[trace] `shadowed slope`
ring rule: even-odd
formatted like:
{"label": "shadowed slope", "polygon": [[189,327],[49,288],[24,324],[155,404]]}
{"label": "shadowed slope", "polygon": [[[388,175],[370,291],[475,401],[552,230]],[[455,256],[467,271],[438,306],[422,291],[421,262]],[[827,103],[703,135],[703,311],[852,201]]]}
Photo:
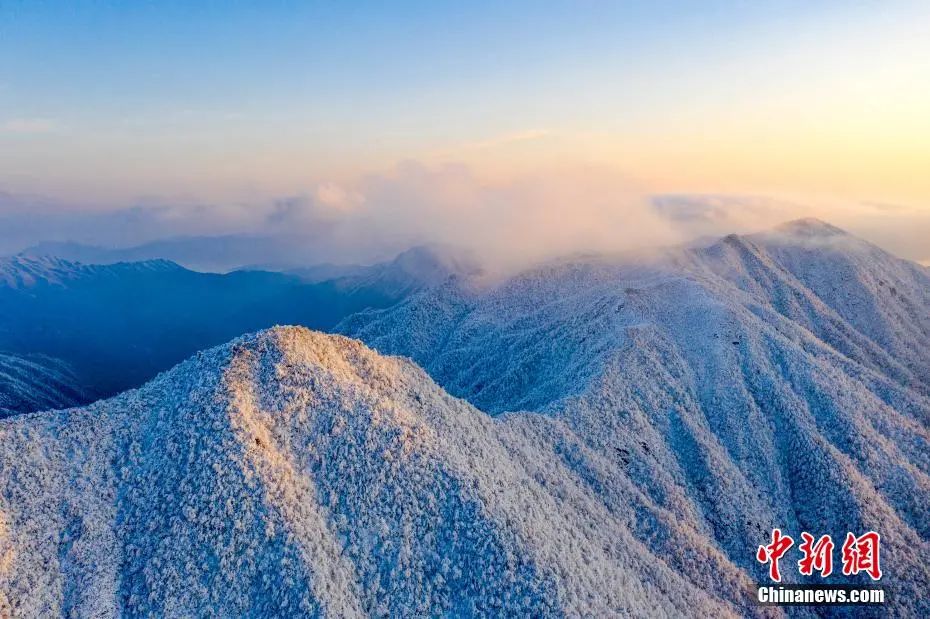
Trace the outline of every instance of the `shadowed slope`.
{"label": "shadowed slope", "polygon": [[79,384],[72,370],[65,364],[57,360],[39,355],[29,357],[4,353],[0,352],[0,418],[26,412],[75,406],[86,401],[93,396]]}
{"label": "shadowed slope", "polygon": [[[242,334],[277,324],[299,324],[313,328],[330,329],[345,316],[366,308],[390,306],[412,292],[439,284],[463,266],[424,249],[405,253],[392,262],[365,268],[364,273],[309,283],[294,275],[257,271],[241,271],[225,274],[194,272],[164,260],[103,265],[86,265],[46,256],[16,256],[0,259],[0,350],[22,355],[40,354],[63,360],[72,369],[77,382],[99,397],[135,387],[201,349],[219,344]],[[53,404],[84,404],[88,398],[72,402],[62,400]],[[32,400],[15,395],[23,406]],[[41,409],[27,407],[22,413]]]}

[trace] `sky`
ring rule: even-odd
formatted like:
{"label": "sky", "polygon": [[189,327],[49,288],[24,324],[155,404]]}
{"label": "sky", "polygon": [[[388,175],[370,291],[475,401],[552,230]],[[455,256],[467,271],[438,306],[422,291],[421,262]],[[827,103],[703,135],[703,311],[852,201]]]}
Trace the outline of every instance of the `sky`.
{"label": "sky", "polygon": [[[930,260],[930,42],[930,2],[838,1],[472,2],[157,2],[6,0],[0,3],[0,227],[7,215],[7,235],[0,230],[0,251],[41,235],[43,221],[61,238],[84,212],[119,214],[95,236],[76,223],[74,237],[118,245],[146,236],[126,225],[126,209],[156,209],[159,234],[223,234],[280,226],[283,207],[299,227],[339,219],[347,226],[386,225],[395,244],[432,236],[455,242],[460,234],[495,236],[494,244],[601,249],[638,240],[660,243],[682,236],[681,221],[667,221],[670,201],[705,205],[697,234],[750,226],[798,215],[818,215],[866,232],[907,257]],[[605,221],[618,228],[605,235]]]}

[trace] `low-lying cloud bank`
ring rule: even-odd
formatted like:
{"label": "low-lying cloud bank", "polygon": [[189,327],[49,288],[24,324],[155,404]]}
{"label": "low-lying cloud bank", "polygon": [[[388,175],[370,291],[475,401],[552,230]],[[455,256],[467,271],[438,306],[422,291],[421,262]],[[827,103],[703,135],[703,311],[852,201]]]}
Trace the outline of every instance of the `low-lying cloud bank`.
{"label": "low-lying cloud bank", "polygon": [[[421,243],[445,243],[474,249],[490,263],[508,268],[567,253],[626,251],[687,242],[697,238],[758,230],[797,217],[818,216],[874,241],[900,255],[919,261],[930,259],[930,213],[927,209],[879,202],[834,205],[752,196],[700,194],[652,194],[610,169],[590,167],[550,174],[540,173],[499,181],[481,179],[465,165],[428,166],[409,161],[386,173],[363,176],[349,183],[322,182],[306,192],[271,200],[232,204],[167,203],[149,199],[126,208],[98,208],[86,203],[65,204],[54,199],[0,193],[0,253],[12,253],[41,241],[69,241],[111,247],[127,247],[181,236],[280,239],[282,247],[293,246],[293,252],[267,256],[267,262],[289,258],[301,262],[373,262]],[[242,262],[262,262],[252,255]]]}

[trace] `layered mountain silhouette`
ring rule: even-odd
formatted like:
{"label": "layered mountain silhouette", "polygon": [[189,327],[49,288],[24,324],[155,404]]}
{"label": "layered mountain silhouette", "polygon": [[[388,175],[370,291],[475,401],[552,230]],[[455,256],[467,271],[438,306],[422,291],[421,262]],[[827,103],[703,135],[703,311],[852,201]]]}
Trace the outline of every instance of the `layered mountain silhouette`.
{"label": "layered mountain silhouette", "polygon": [[50,241],[39,243],[22,251],[24,255],[39,257],[49,256],[69,261],[90,264],[114,264],[122,262],[141,262],[160,259],[168,260],[195,270],[217,272],[226,272],[260,262],[295,265],[312,263],[317,252],[315,247],[319,239],[309,239],[304,236],[231,234],[216,236],[178,236],[127,247],[113,248],[68,241]]}
{"label": "layered mountain silhouette", "polygon": [[[165,260],[99,265],[76,263],[49,256],[23,255],[0,259],[0,350],[16,354],[40,354],[71,367],[76,390],[106,396],[138,385],[197,351],[246,333],[278,324],[298,324],[328,330],[344,317],[363,309],[390,306],[412,293],[438,284],[447,278],[468,273],[472,264],[448,258],[437,250],[418,248],[405,252],[392,261],[319,281],[307,281],[298,275],[258,271],[248,271],[219,274],[194,272]],[[11,392],[0,382],[0,397]],[[82,398],[72,403],[87,403],[90,399]]]}
{"label": "layered mountain silhouette", "polygon": [[[753,603],[754,583],[768,580],[754,553],[776,526],[793,536],[881,532],[886,612],[900,616],[927,616],[930,584],[930,406],[927,347],[930,276],[925,271],[820,221],[804,220],[761,235],[731,236],[707,247],[669,251],[649,258],[588,258],[550,263],[489,287],[458,277],[412,294],[390,308],[365,310],[344,318],[337,329],[362,341],[290,327],[265,330],[197,354],[142,387],[82,408],[16,416],[0,421],[0,609],[16,616],[294,616],[555,615],[608,616],[813,616],[813,609],[760,607]],[[790,553],[783,561],[784,582],[825,582],[799,576]],[[834,576],[828,582],[869,582],[867,577]]]}
{"label": "layered mountain silhouette", "polygon": [[168,260],[193,270],[209,272],[227,272],[237,270],[259,270],[296,273],[309,281],[321,281],[389,269],[408,270],[411,275],[436,267],[455,272],[471,272],[477,269],[475,258],[463,249],[441,244],[429,244],[416,246],[398,255],[394,260],[373,265],[319,264],[321,252],[325,252],[325,245],[320,238],[308,238],[304,235],[223,235],[219,236],[180,236],[128,247],[116,248],[98,246],[69,241],[52,241],[42,242],[22,250],[21,255],[36,258],[56,258],[71,262],[90,264],[109,265],[125,262],[144,262],[154,260]]}
{"label": "layered mountain silhouette", "polygon": [[464,279],[482,275],[484,270],[479,260],[472,252],[451,246],[434,244],[416,246],[401,253],[391,261],[368,266],[350,265],[324,265],[284,270],[284,272],[296,275],[307,282],[337,281],[342,289],[376,289],[399,299],[411,294],[443,284],[451,278]]}

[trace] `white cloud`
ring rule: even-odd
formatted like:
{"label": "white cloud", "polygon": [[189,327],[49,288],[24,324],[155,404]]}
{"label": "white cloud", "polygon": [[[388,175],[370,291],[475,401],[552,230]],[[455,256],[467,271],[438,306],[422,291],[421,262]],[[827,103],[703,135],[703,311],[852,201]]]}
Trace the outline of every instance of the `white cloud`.
{"label": "white cloud", "polygon": [[345,213],[359,207],[364,201],[364,197],[358,193],[335,183],[329,182],[318,185],[314,192],[314,197],[321,206],[327,207],[333,211]]}
{"label": "white cloud", "polygon": [[428,165],[411,160],[386,171],[343,180],[311,182],[304,191],[275,199],[257,199],[236,203],[201,203],[192,200],[148,199],[126,208],[95,210],[87,206],[0,193],[0,253],[7,247],[22,247],[40,240],[76,240],[107,245],[125,245],[174,236],[240,234],[285,237],[306,243],[322,261],[364,262],[382,259],[416,244],[434,242],[471,248],[502,268],[575,252],[593,253],[632,250],[678,243],[700,237],[757,231],[795,218],[812,216],[827,220],[907,258],[925,259],[930,229],[930,212],[856,203],[822,204],[757,196],[714,194],[679,194],[651,195],[613,168],[581,167],[512,175],[503,180],[488,180],[464,164]]}
{"label": "white cloud", "polygon": [[[334,213],[334,208],[321,209],[321,192],[299,212],[328,215],[323,221],[330,226],[330,235],[344,247],[353,247],[386,255],[418,243],[433,242],[470,247],[499,264],[512,265],[576,251],[607,251],[670,243],[679,240],[679,236],[615,170],[580,168],[556,174],[539,173],[516,176],[503,181],[486,180],[464,164],[429,165],[410,160],[384,173],[368,175],[327,191],[340,205],[347,195],[352,206]],[[312,218],[303,218],[305,224],[312,225]]]}

